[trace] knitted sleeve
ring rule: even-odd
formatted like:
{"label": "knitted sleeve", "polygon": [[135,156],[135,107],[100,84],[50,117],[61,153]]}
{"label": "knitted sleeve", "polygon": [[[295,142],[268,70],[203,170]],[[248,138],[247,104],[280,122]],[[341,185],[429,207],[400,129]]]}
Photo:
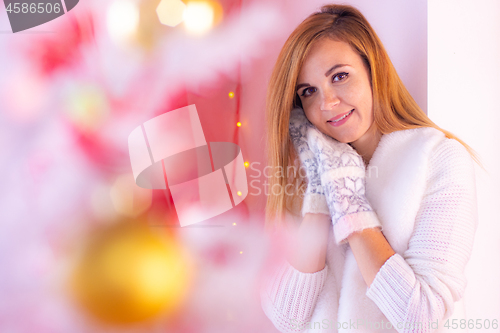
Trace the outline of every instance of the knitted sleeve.
{"label": "knitted sleeve", "polygon": [[388,259],[377,274],[366,295],[375,302],[380,309],[399,332],[415,332],[416,326],[421,325],[417,332],[432,332],[428,322],[441,321],[447,318],[453,313],[454,303],[463,297],[466,282],[464,270],[471,253],[477,222],[477,206],[474,170],[471,157],[465,148],[456,140],[446,139],[435,148],[430,160],[426,191],[416,218],[414,230],[409,242],[409,246],[402,256],[397,253]]}
{"label": "knitted sleeve", "polygon": [[305,323],[309,322],[316,304],[317,299],[323,287],[327,273],[327,265],[323,270],[313,273],[304,273],[297,270],[287,262],[285,261],[274,273],[261,291],[261,301],[262,307],[266,315],[280,332],[299,332],[304,329]]}

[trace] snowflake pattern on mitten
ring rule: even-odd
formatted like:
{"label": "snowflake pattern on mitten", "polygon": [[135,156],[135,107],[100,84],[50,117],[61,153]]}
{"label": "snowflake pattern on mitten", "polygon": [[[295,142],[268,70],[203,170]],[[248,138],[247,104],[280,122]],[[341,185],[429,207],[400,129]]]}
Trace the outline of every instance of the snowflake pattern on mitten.
{"label": "snowflake pattern on mitten", "polygon": [[302,109],[295,108],[297,109],[292,110],[290,118],[289,131],[292,142],[297,152],[303,167],[305,168],[308,182],[307,188],[305,194],[310,193],[316,193],[324,195],[321,183],[321,179],[318,172],[318,163],[313,153],[310,149],[306,137],[307,129],[313,126],[307,119]]}
{"label": "snowflake pattern on mitten", "polygon": [[292,142],[301,162],[302,166],[305,170],[307,178],[307,186],[305,191],[302,211],[302,215],[308,212],[329,214],[328,206],[327,206],[325,194],[318,171],[318,161],[309,147],[306,136],[308,128],[314,127],[307,119],[302,109],[297,108],[291,111],[289,126],[289,132]]}
{"label": "snowflake pattern on mitten", "polygon": [[332,219],[333,225],[341,218],[347,215],[360,212],[373,211],[365,195],[365,168],[364,163],[360,155],[349,145],[345,143],[341,143],[320,132],[316,127],[312,126],[307,128],[307,137],[309,146],[316,156],[318,164],[318,170]]}
{"label": "snowflake pattern on mitten", "polygon": [[335,178],[325,181],[325,188],[326,196],[332,219],[334,223],[344,216],[355,213],[367,211],[373,211],[365,195],[365,182],[364,177],[342,177],[340,178]]}

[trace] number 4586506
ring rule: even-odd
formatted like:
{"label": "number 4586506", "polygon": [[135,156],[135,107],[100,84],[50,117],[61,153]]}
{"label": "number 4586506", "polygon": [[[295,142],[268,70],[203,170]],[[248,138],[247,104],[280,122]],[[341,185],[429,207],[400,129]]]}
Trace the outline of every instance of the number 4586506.
{"label": "number 4586506", "polygon": [[498,319],[492,319],[494,320],[486,319],[475,319],[477,320],[469,319],[470,320],[462,319],[460,320],[456,319],[452,319],[450,325],[450,319],[447,319],[443,327],[450,329],[459,329],[457,328],[464,329],[466,328],[471,329],[498,329]]}
{"label": "number 4586506", "polygon": [[47,13],[57,13],[61,12],[61,4],[59,3],[51,4],[53,3],[9,3],[6,9],[8,13]]}

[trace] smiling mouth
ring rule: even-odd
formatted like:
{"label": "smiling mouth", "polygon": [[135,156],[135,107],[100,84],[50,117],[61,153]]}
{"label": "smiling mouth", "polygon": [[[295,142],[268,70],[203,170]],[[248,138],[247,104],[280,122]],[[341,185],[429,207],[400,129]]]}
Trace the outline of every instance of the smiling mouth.
{"label": "smiling mouth", "polygon": [[330,120],[326,122],[330,122],[335,123],[340,121],[344,119],[350,115],[354,110],[353,108],[352,110],[347,113],[343,116],[338,119],[334,120]]}

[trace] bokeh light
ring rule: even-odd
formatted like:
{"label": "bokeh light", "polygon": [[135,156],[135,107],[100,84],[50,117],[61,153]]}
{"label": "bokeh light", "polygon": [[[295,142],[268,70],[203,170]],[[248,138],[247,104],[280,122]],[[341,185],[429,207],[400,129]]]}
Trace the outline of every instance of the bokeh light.
{"label": "bokeh light", "polygon": [[111,189],[111,199],[116,212],[125,217],[137,217],[151,206],[152,200],[152,190],[139,187],[135,183],[133,175],[127,173],[117,177]]}
{"label": "bokeh light", "polygon": [[125,43],[130,41],[136,33],[139,22],[139,9],[137,4],[131,0],[115,0],[109,7],[107,11],[107,28],[110,36],[116,43]]}
{"label": "bokeh light", "polygon": [[183,21],[183,16],[186,9],[186,5],[182,1],[178,0],[162,0],[158,5],[156,11],[159,19],[161,23],[172,27],[176,26]]}
{"label": "bokeh light", "polygon": [[93,132],[106,120],[110,113],[107,99],[104,92],[99,87],[92,85],[83,84],[75,87],[68,91],[66,99],[65,111],[74,125],[83,132]]}
{"label": "bokeh light", "polygon": [[215,25],[220,21],[222,14],[222,7],[217,1],[195,0],[187,2],[183,17],[186,30],[190,33],[196,35],[202,35],[206,33]]}

